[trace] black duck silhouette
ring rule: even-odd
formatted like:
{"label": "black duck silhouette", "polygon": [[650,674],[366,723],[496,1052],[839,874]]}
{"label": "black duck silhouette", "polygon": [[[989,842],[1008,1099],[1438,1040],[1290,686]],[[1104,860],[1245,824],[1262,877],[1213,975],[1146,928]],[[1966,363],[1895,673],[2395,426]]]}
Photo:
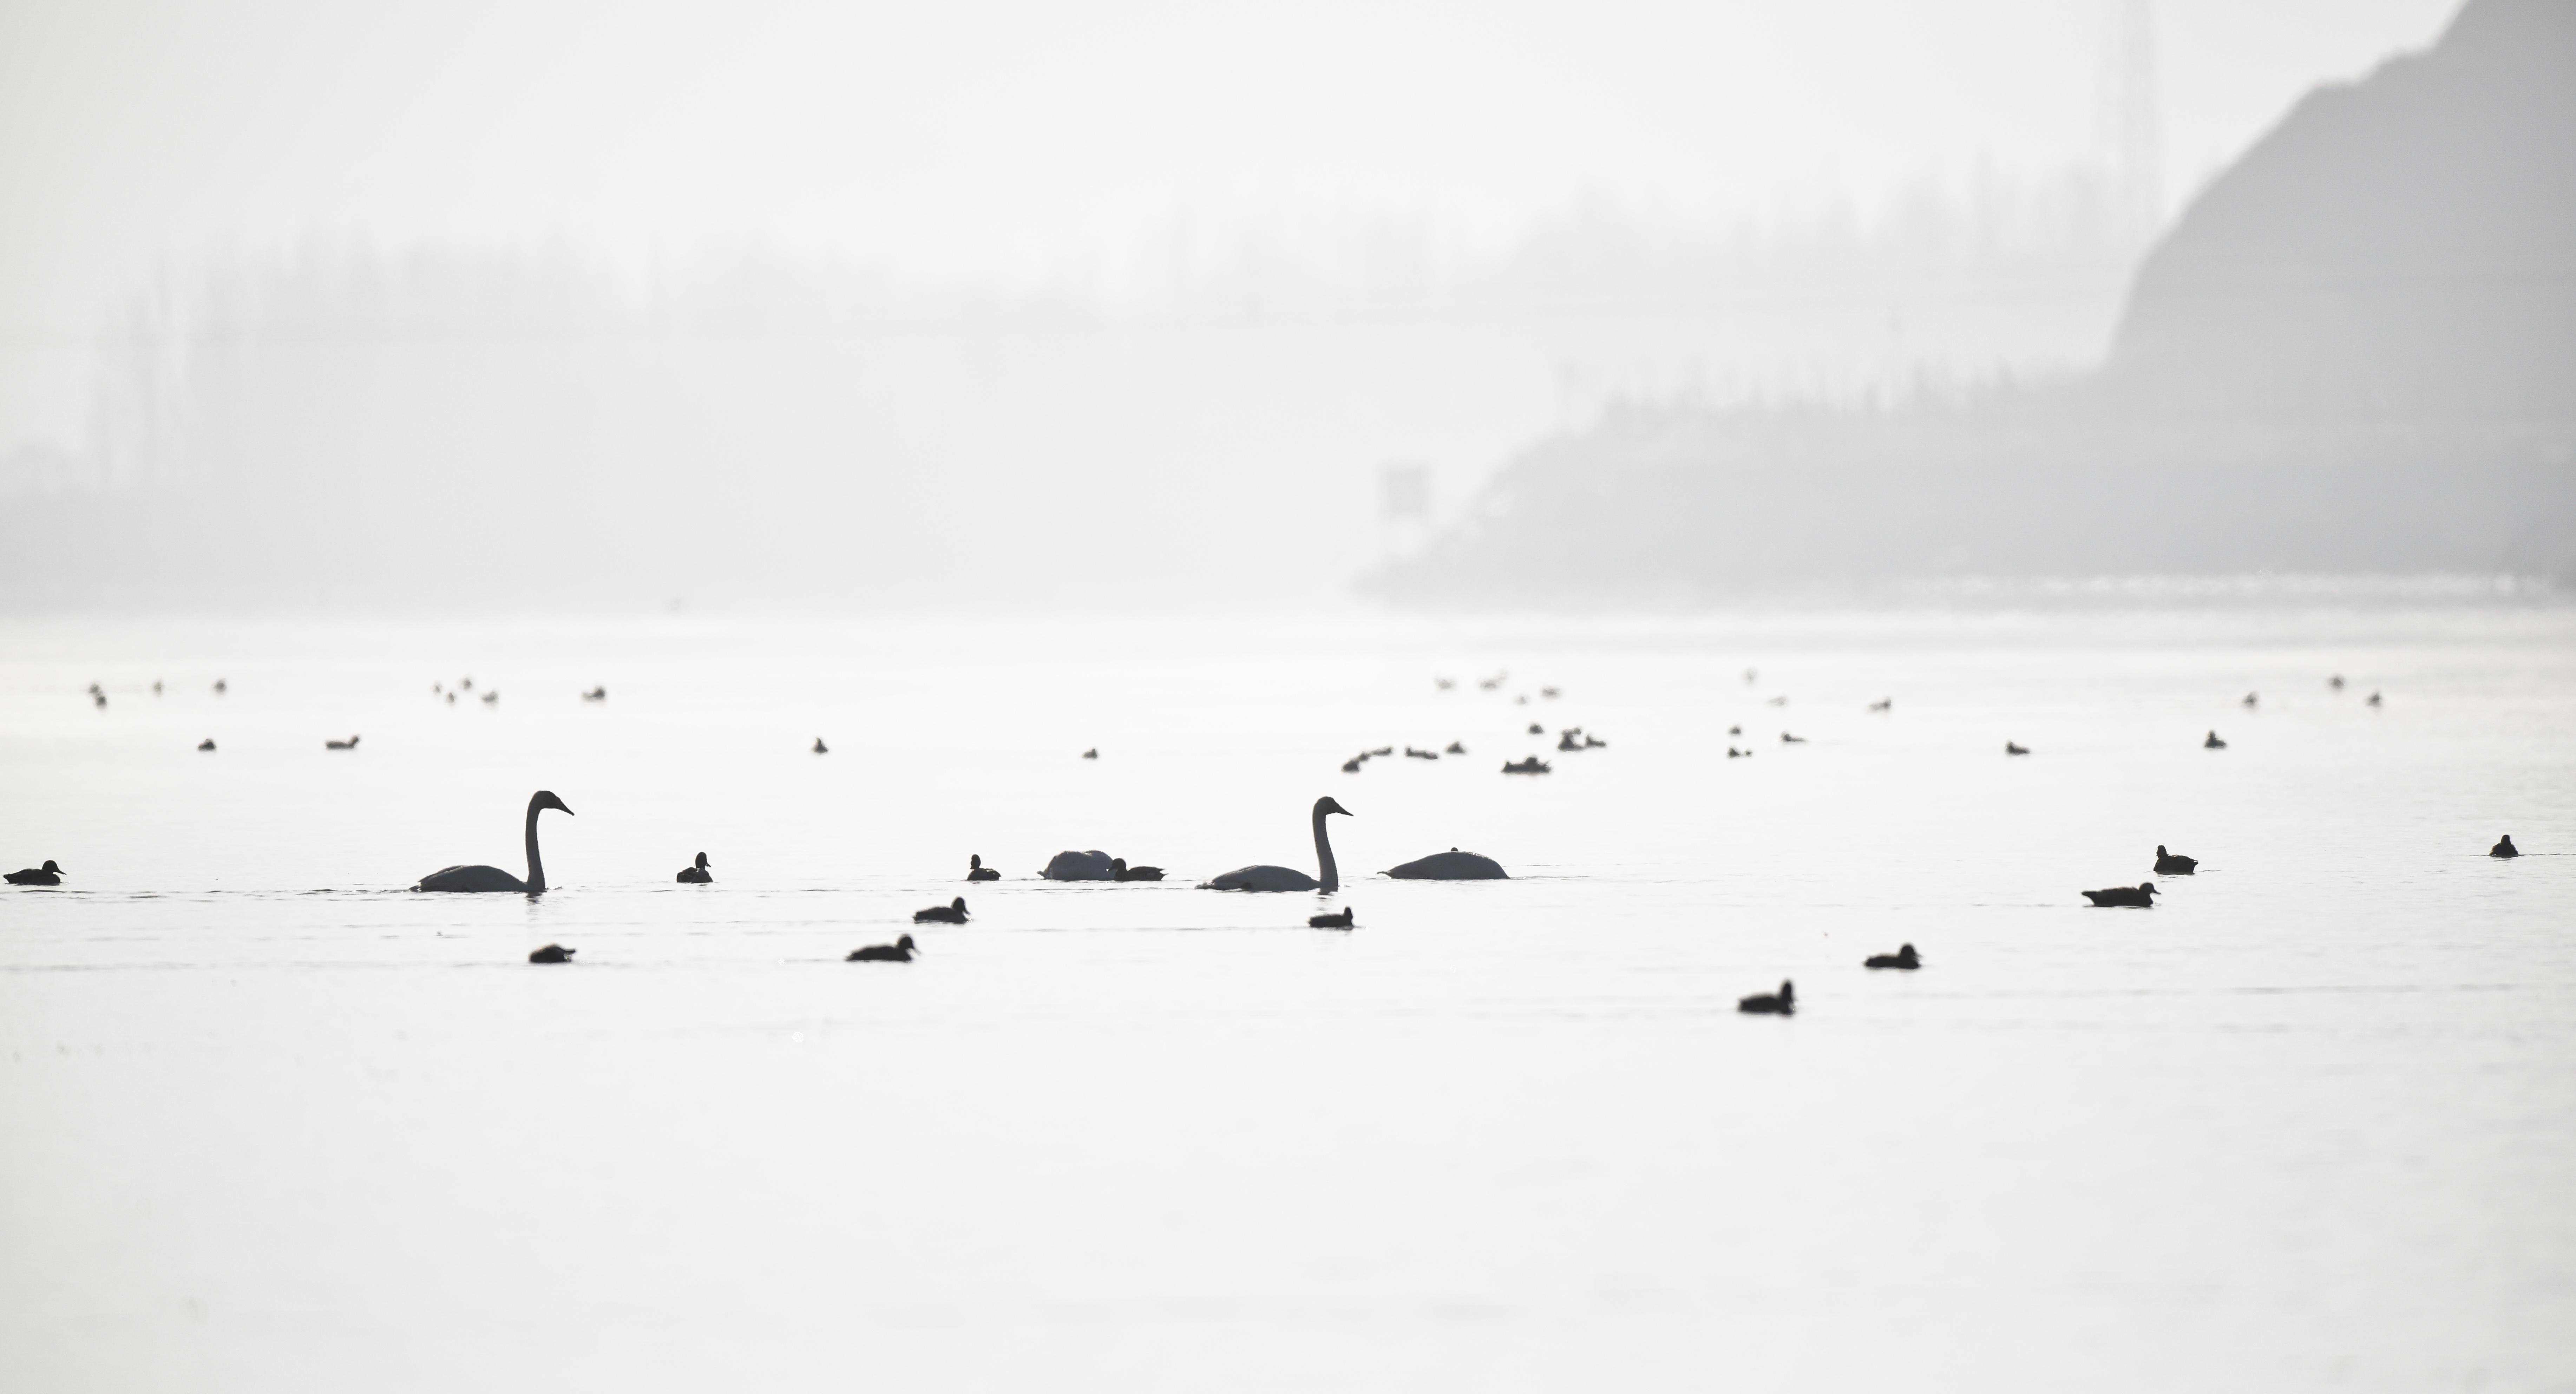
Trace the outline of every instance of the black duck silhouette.
{"label": "black duck silhouette", "polygon": [[2373,691],[2366,700],[2366,705],[2376,708],[2383,705],[2382,694],[2377,691]]}
{"label": "black duck silhouette", "polygon": [[1452,755],[1464,755],[1468,753],[1462,742],[1454,741],[1446,747],[1444,754]]}
{"label": "black duck silhouette", "polygon": [[2004,752],[2009,756],[2026,756],[2032,752],[2028,748],[2020,746],[2015,742],[2008,740]]}
{"label": "black duck silhouette", "polygon": [[326,750],[354,750],[359,745],[360,737],[354,734],[345,740],[326,739]]}
{"label": "black duck silhouette", "polygon": [[1350,930],[1355,924],[1353,909],[1346,908],[1335,914],[1320,914],[1309,917],[1309,928]]}
{"label": "black duck silhouette", "polygon": [[576,950],[553,944],[549,944],[531,952],[528,961],[533,964],[562,964],[571,962]]}
{"label": "black duck silhouette", "polygon": [[1776,993],[1747,996],[1739,999],[1738,1008],[1740,1013],[1759,1014],[1793,1015],[1795,1010],[1794,987],[1790,981],[1784,980]]}
{"label": "black duck silhouette", "polygon": [[1783,730],[1781,734],[1781,739],[1784,744],[1797,743],[1807,743],[1806,738],[1798,737]]}
{"label": "black duck silhouette", "polygon": [[1357,773],[1361,771],[1366,755],[1360,755],[1346,761],[1341,767],[1342,771],[1346,773]]}
{"label": "black duck silhouette", "polygon": [[893,945],[873,945],[860,948],[847,955],[845,962],[910,962],[917,952],[917,946],[911,935],[903,934]]}
{"label": "black duck silhouette", "polygon": [[1883,713],[1892,711],[1892,698],[1883,698],[1869,704],[1868,710],[1877,713]]}
{"label": "black duck silhouette", "polygon": [[1534,754],[1518,762],[1508,762],[1502,766],[1502,773],[1534,775],[1550,773],[1552,767]]}
{"label": "black duck silhouette", "polygon": [[1164,877],[1164,869],[1154,866],[1129,866],[1123,858],[1112,858],[1112,880],[1122,882],[1160,882]]}
{"label": "black duck silhouette", "polygon": [[196,748],[199,752],[212,752],[217,749],[215,741],[211,737],[203,739]]}
{"label": "black duck silhouette", "polygon": [[2207,732],[2202,748],[2215,750],[2227,748],[2227,742],[2220,738],[2214,730]]}
{"label": "black duck silhouette", "polygon": [[2096,907],[2123,907],[2152,908],[2152,897],[2159,893],[2151,882],[2142,882],[2138,887],[2118,887],[2081,892]]}
{"label": "black duck silhouette", "polygon": [[703,851],[696,855],[693,865],[684,868],[677,873],[676,881],[680,883],[695,884],[711,884],[713,880],[708,857]]}
{"label": "black duck silhouette", "polygon": [[1440,758],[1438,752],[1418,749],[1408,746],[1404,750],[1405,757],[1429,760],[1436,760]]}
{"label": "black duck silhouette", "polygon": [[607,695],[604,685],[595,687],[581,694],[583,700],[587,702],[605,702]]}
{"label": "black duck silhouette", "polygon": [[823,754],[829,753],[829,749],[824,739],[819,736],[814,740],[810,753]]}
{"label": "black duck silhouette", "polygon": [[2169,853],[2164,845],[2159,844],[2156,849],[2156,858],[2153,869],[2156,874],[2172,876],[2186,876],[2196,874],[2197,859]]}
{"label": "black duck silhouette", "polygon": [[959,896],[946,906],[935,906],[916,911],[913,916],[914,922],[929,922],[963,924],[967,922],[968,914],[965,901]]}
{"label": "black duck silhouette", "polygon": [[[2521,855],[2509,835],[2505,835],[2490,851],[2489,856],[2499,859],[2509,859]],[[51,868],[52,863],[48,862],[46,867]]]}
{"label": "black duck silhouette", "polygon": [[1088,760],[1097,760],[1099,757],[1097,747],[1092,747],[1083,752],[1081,758]]}
{"label": "black duck silhouette", "polygon": [[982,865],[980,854],[970,854],[970,871],[967,879],[971,882],[995,881],[1000,879],[1000,872]]}
{"label": "black duck silhouette", "polygon": [[2250,691],[2244,697],[2241,704],[2249,709],[2258,706],[2258,694]]}
{"label": "black duck silhouette", "polygon": [[1544,735],[1544,728],[1540,723],[1534,722],[1530,722],[1527,728],[1527,734],[1534,735]]}
{"label": "black duck silhouette", "polygon": [[63,874],[55,860],[47,859],[41,867],[24,869],[6,874],[5,879],[9,884],[25,886],[55,886],[60,884]]}
{"label": "black duck silhouette", "polygon": [[1907,942],[1894,954],[1873,955],[1865,959],[1865,967],[1874,970],[1891,969],[1912,971],[1921,966],[1918,954],[1914,946]]}

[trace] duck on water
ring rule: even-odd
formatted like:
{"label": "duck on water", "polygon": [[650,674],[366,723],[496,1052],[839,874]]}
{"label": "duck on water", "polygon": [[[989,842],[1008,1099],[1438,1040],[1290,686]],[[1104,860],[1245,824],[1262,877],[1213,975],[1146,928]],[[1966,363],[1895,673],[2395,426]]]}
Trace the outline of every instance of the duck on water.
{"label": "duck on water", "polygon": [[549,809],[572,815],[572,811],[551,791],[541,790],[532,795],[526,809],[524,839],[529,873],[524,881],[496,867],[485,865],[451,865],[422,878],[412,889],[423,892],[518,892],[531,895],[542,894],[547,888],[539,849],[538,814]]}
{"label": "duck on water", "polygon": [[2153,908],[2152,897],[2159,894],[2152,882],[2143,882],[2135,887],[2117,887],[2081,892],[2096,908],[2113,907]]}
{"label": "duck on water", "polygon": [[701,852],[696,855],[694,864],[679,871],[676,877],[676,882],[690,884],[711,884],[713,880],[707,855]]}
{"label": "duck on water", "polygon": [[2153,869],[2156,874],[2172,876],[2179,875],[2192,875],[2196,873],[2197,859],[2169,853],[2166,847],[2160,844],[2156,849],[2156,857]]}
{"label": "duck on water", "polygon": [[942,923],[965,924],[968,918],[966,903],[962,897],[956,897],[948,906],[935,906],[916,911],[912,918],[916,923]]}
{"label": "duck on water", "polygon": [[1917,950],[1909,943],[1904,943],[1895,954],[1872,955],[1865,959],[1864,967],[1875,970],[1894,969],[1912,971],[1920,968],[1921,963]]}
{"label": "duck on water", "polygon": [[909,934],[904,934],[892,945],[870,945],[855,950],[846,957],[846,962],[910,962],[918,951],[916,943]]}
{"label": "duck on water", "polygon": [[58,886],[63,874],[55,860],[47,859],[40,867],[24,869],[6,874],[5,879],[8,884],[24,886]]}
{"label": "duck on water", "polygon": [[998,881],[1001,875],[997,870],[985,867],[981,861],[980,854],[970,854],[970,870],[967,879],[971,882]]}
{"label": "duck on water", "polygon": [[[2489,856],[2499,859],[2509,859],[2521,855],[2513,843],[2510,835],[2504,835],[2490,851]],[[52,866],[52,862],[46,864],[49,870]],[[9,879],[16,880],[15,875]]]}
{"label": "duck on water", "polygon": [[1793,1015],[1795,1011],[1794,987],[1792,982],[1784,980],[1776,993],[1747,996],[1739,999],[1738,1012],[1749,1014],[1762,1014]]}

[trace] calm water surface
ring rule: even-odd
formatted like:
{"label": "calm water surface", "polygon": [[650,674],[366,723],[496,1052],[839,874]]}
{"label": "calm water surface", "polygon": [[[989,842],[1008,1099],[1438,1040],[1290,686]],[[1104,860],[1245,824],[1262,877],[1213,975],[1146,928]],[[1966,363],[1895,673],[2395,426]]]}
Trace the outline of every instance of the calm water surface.
{"label": "calm water surface", "polygon": [[[62,862],[67,885],[0,898],[0,1384],[26,1390],[1351,1389],[2559,1390],[2576,1388],[2576,650],[2563,608],[2370,612],[1779,615],[1632,623],[1327,621],[1083,626],[765,620],[0,622],[0,862]],[[1304,929],[1320,898],[1203,893],[1193,881],[1252,860],[1312,867],[1305,808],[1327,792],[1355,933]],[[402,889],[449,862],[521,867],[520,811],[541,786],[577,811],[545,816],[547,896],[431,897]],[[2077,890],[2146,879],[2157,842],[2203,859],[2153,912],[2089,910]],[[1162,885],[1051,885],[1034,872],[1067,847],[1170,867]],[[1389,883],[1375,871],[1453,845],[1499,858],[1508,883]],[[1606,738],[1540,779],[1501,777],[1532,720]],[[960,893],[974,922],[926,929],[915,965],[840,962]],[[1338,766],[1360,748],[1456,742],[1469,757]],[[1736,996],[1796,979],[1794,1020],[1740,1017]],[[1912,976],[1859,968],[1906,940],[1928,961]],[[549,940],[578,948],[571,968],[526,965]],[[432,696],[466,674],[498,704]],[[671,880],[702,849],[717,885]],[[1007,879],[963,884],[976,851]],[[2531,856],[2482,855],[2509,831]]]}

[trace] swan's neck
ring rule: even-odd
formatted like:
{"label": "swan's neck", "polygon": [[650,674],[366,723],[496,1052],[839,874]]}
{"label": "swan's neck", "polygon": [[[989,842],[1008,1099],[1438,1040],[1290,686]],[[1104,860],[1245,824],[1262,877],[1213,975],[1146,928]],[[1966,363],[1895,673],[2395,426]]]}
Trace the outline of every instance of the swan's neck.
{"label": "swan's neck", "polygon": [[539,848],[538,831],[539,806],[532,800],[526,814],[525,833],[525,846],[528,868],[526,883],[527,891],[532,894],[544,892],[546,885]]}
{"label": "swan's neck", "polygon": [[1320,873],[1320,889],[1327,894],[1338,890],[1338,874],[1326,827],[1327,812],[1319,809],[1313,815],[1313,832]]}

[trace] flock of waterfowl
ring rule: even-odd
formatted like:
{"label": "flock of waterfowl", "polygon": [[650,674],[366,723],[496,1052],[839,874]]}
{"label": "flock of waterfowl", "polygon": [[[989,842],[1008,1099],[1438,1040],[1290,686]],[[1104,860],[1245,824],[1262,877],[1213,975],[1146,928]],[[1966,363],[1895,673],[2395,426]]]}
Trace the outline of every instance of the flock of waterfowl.
{"label": "flock of waterfowl", "polygon": [[[424,876],[410,889],[425,893],[545,893],[547,886],[539,842],[539,815],[547,811],[574,812],[552,791],[538,790],[529,800],[524,815],[525,878],[490,865],[451,865]],[[1327,795],[1316,800],[1309,813],[1318,875],[1281,865],[1253,864],[1215,875],[1199,888],[1223,891],[1336,893],[1341,885],[1326,820],[1351,813]],[[1056,881],[1160,882],[1166,873],[1159,866],[1137,865],[1097,850],[1058,852],[1038,874],[1041,879]],[[1490,858],[1453,847],[1388,869],[1383,874],[1395,880],[1508,880],[1504,867]],[[2160,892],[2153,881],[2081,892],[2094,908],[2152,908]],[[1742,1014],[1790,1016],[1796,1012],[1795,984],[1783,980],[1776,992],[1746,996],[1737,1003]],[[910,962],[921,950],[907,933],[893,943],[863,946],[846,956],[852,962]],[[59,887],[65,874],[50,858],[39,866],[5,874],[6,883],[25,887]],[[964,925],[970,917],[965,899],[915,911],[914,923]],[[1862,965],[1869,970],[1918,970],[1923,962],[1913,943],[1891,954],[1870,955]],[[2153,873],[2167,878],[2196,875],[2198,860],[2156,846]],[[1567,753],[1606,748],[1609,743],[1577,726],[1561,729],[1556,750]],[[675,876],[681,884],[713,885],[712,862],[701,852]],[[1347,907],[1308,917],[1311,929],[1354,929],[1355,913]],[[532,964],[569,964],[576,950],[549,943],[528,955]],[[1425,760],[1466,755],[1464,743],[1453,741],[1441,752],[1405,746],[1404,757]],[[1544,774],[1550,765],[1535,755],[1502,765],[1505,774]],[[1341,766],[1345,773],[1359,773],[1370,759],[1393,755],[1392,745],[1362,751]],[[965,878],[971,882],[998,881],[1002,874],[973,854]],[[450,703],[475,689],[469,676],[452,689],[434,683],[432,693]],[[2491,858],[2508,859],[2522,855],[2507,834],[2488,851]],[[355,750],[360,737],[326,740],[329,751]],[[2204,749],[2225,749],[2228,745],[2213,728],[2204,736]],[[605,702],[607,689],[602,685],[580,693],[584,702]],[[87,693],[101,709],[108,704],[105,690],[93,682]],[[1478,683],[1487,691],[1497,690],[1508,674],[1497,674]],[[2007,740],[2007,756],[2028,756],[2031,749]],[[1892,697],[1869,703],[1870,712],[1888,713]],[[1782,730],[1783,744],[1803,744],[1805,739]],[[2241,705],[2257,707],[2259,694],[2248,692]],[[480,700],[497,704],[498,691],[486,690]],[[1454,679],[1434,679],[1442,691],[1455,687]],[[829,753],[824,740],[817,736],[812,752]],[[196,749],[213,752],[216,742],[208,737]],[[2381,707],[2381,693],[2373,691],[2366,704]],[[2328,681],[2339,692],[2346,684],[2339,674]],[[1729,745],[1729,759],[1752,755]],[[228,684],[219,678],[211,690],[221,696]],[[1098,760],[1097,747],[1084,750],[1082,759]],[[1560,691],[1548,686],[1541,697],[1554,700]],[[1543,735],[1544,727],[1532,721],[1528,734]],[[1741,725],[1730,727],[1729,736],[1741,736]]]}

